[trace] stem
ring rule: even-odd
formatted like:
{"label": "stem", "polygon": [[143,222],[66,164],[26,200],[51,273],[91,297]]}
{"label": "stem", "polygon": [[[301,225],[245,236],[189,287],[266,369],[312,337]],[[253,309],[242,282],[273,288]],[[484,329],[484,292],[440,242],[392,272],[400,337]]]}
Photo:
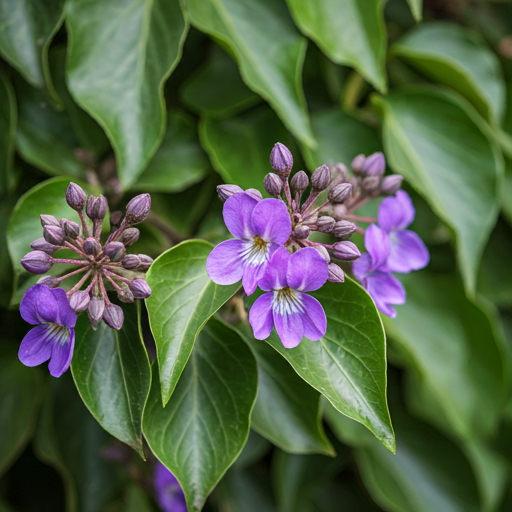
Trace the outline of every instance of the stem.
{"label": "stem", "polygon": [[332,250],[333,246],[331,245],[318,242],[316,242],[306,239],[304,239],[300,241],[306,245],[314,247],[315,246],[322,246],[329,250]]}
{"label": "stem", "polygon": [[106,273],[107,272],[120,280],[129,284],[129,283],[133,282],[131,280],[120,275],[114,272],[109,272],[107,269]]}
{"label": "stem", "polygon": [[108,272],[104,272],[106,278],[107,278],[117,291],[122,291],[122,288],[110,277],[110,273]]}
{"label": "stem", "polygon": [[313,203],[319,195],[319,191],[313,190],[312,189],[309,196],[303,205],[301,212],[303,214],[307,213],[307,212],[309,208]]}
{"label": "stem", "polygon": [[66,247],[72,250],[78,254],[87,258],[88,259],[90,258],[79,248],[67,241],[64,242],[64,243]]}
{"label": "stem", "polygon": [[102,278],[100,277],[98,280],[101,288],[101,292],[104,299],[107,305],[110,306],[111,304],[110,300],[109,300],[107,292]]}
{"label": "stem", "polygon": [[85,271],[87,270],[87,267],[83,267],[81,268],[76,270],[72,272],[58,278],[56,279],[60,282],[72,276]]}
{"label": "stem", "polygon": [[365,230],[362,228],[358,226],[356,226],[356,231],[364,236],[365,234]]}
{"label": "stem", "polygon": [[[67,292],[68,297],[70,295],[81,287],[84,282],[86,281],[90,274],[91,274],[92,270],[89,270],[79,281],[75,286],[71,288],[71,290]],[[91,284],[86,291],[92,286],[92,282]]]}
{"label": "stem", "polygon": [[59,259],[51,258],[51,262],[54,263],[62,263],[78,265],[87,265],[91,262],[83,260],[63,259]]}
{"label": "stem", "polygon": [[331,202],[327,201],[321,205],[308,213],[304,220],[306,220],[313,216],[313,215],[317,213],[324,208],[330,205],[330,203]]}
{"label": "stem", "polygon": [[284,188],[286,199],[291,208],[292,206],[292,200],[290,188],[289,183],[289,181],[287,177],[284,181],[283,179],[284,184]]}
{"label": "stem", "polygon": [[89,235],[89,229],[87,224],[83,215],[83,211],[79,211],[78,214],[79,215],[82,227],[82,230],[85,237],[86,239]]}
{"label": "stem", "polygon": [[356,221],[366,223],[373,223],[378,221],[375,217],[369,217],[354,215],[352,215],[348,214],[350,215],[345,215],[344,218],[352,221]]}

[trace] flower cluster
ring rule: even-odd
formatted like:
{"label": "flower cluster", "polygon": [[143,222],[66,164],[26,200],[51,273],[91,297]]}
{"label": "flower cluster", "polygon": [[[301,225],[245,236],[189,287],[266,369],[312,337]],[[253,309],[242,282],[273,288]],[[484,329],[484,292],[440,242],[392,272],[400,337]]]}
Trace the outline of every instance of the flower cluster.
{"label": "flower cluster", "polygon": [[176,477],[162,464],[158,462],[155,469],[154,478],[154,484],[157,500],[161,508],[165,512],[187,512],[185,496]]}

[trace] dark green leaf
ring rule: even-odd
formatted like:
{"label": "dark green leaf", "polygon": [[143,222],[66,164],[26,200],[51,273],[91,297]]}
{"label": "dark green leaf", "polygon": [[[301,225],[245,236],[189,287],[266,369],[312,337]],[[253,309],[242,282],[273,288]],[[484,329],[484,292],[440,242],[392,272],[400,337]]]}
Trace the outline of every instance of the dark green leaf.
{"label": "dark green leaf", "polygon": [[99,2],[85,2],[78,0],[70,0],[67,4],[67,24],[70,40],[67,69],[70,90],[78,104],[100,123],[105,130],[115,150],[119,177],[125,186],[132,184],[143,170],[159,146],[165,131],[165,113],[162,89],[165,81],[180,59],[182,47],[188,27],[181,10],[178,0],[158,0],[151,2],[140,0],[107,0]]}
{"label": "dark green leaf", "polygon": [[129,445],[144,458],[142,439],[142,419],[143,409],[149,392],[151,381],[151,372],[148,357],[142,341],[140,330],[140,304],[123,305],[124,323],[120,331],[113,330],[101,321],[97,330],[93,330],[87,315],[81,315],[77,321],[75,348],[71,367],[77,388],[85,404],[102,427],[115,437]]}
{"label": "dark green leaf", "polygon": [[301,83],[302,69],[307,43],[292,23],[284,2],[273,0],[188,0],[186,4],[191,23],[201,30],[225,42],[235,54],[244,82],[270,104],[290,131],[304,144],[312,147],[316,144],[311,130]]}
{"label": "dark green leaf", "polygon": [[408,3],[412,13],[414,17],[417,22],[421,21],[422,17],[422,14],[423,0],[407,0]]}
{"label": "dark green leaf", "polygon": [[189,512],[200,512],[208,495],[240,453],[249,433],[251,412],[257,392],[257,367],[251,352],[237,332],[213,318],[199,334],[189,362],[167,406],[163,409],[157,367],[153,365],[155,375],[144,414],[143,425],[144,434],[153,453],[178,479],[185,493]]}
{"label": "dark green leaf", "polygon": [[207,321],[238,289],[239,285],[221,286],[214,284],[209,278],[206,272],[206,259],[213,246],[204,241],[190,240],[172,248],[155,260],[147,275],[147,280],[152,290],[152,295],[146,301],[152,333],[156,342],[159,366],[159,373],[162,404],[167,403],[189,358],[197,335]]}
{"label": "dark green leaf", "polygon": [[268,453],[272,446],[268,440],[261,436],[251,429],[246,443],[242,451],[232,467],[232,471],[241,471],[256,463]]}
{"label": "dark green leaf", "polygon": [[512,201],[509,200],[512,196],[512,160],[506,158],[506,164],[504,181],[502,195],[501,193],[503,214],[507,219],[510,225],[512,225]]}
{"label": "dark green leaf", "polygon": [[10,302],[13,289],[13,276],[11,260],[9,254],[6,235],[8,222],[15,200],[15,198],[10,198],[10,200],[2,199],[0,203],[0,305],[3,307],[8,307]]}
{"label": "dark green leaf", "polygon": [[127,493],[127,505],[123,512],[153,512],[153,507],[151,507],[149,500],[146,494],[143,490],[136,486],[133,485],[128,488]]}
{"label": "dark green leaf", "polygon": [[379,90],[384,93],[387,87],[385,72],[386,46],[386,35],[383,14],[384,3],[379,0],[318,0],[314,2],[307,0],[287,0],[291,13],[302,32],[313,40],[331,60],[337,63],[353,67]]}
{"label": "dark green leaf", "polygon": [[498,194],[499,178],[503,171],[503,161],[494,141],[489,139],[471,107],[454,95],[431,88],[419,87],[379,99],[378,104],[382,106],[384,114],[383,138],[386,154],[394,171],[403,175],[426,200],[438,216],[455,230],[458,260],[465,286],[469,293],[474,293],[477,272],[481,255],[498,213]]}
{"label": "dark green leaf", "polygon": [[13,182],[13,165],[15,144],[14,146],[17,120],[17,113],[16,100],[12,86],[6,76],[0,71],[0,166],[3,170],[0,176],[0,195],[4,195],[12,188]]}

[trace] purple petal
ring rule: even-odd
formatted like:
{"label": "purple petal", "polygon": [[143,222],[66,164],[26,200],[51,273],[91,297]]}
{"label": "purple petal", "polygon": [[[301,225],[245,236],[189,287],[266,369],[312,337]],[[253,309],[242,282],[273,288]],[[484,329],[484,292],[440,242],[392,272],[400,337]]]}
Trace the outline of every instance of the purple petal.
{"label": "purple petal", "polygon": [[405,303],[406,295],[405,290],[399,280],[394,277],[391,273],[376,271],[366,278],[366,289],[374,301],[378,309],[383,313],[392,318],[396,317],[396,311],[389,305],[392,304],[400,305]]}
{"label": "purple petal", "polygon": [[302,316],[304,332],[304,336],[312,341],[316,341],[322,338],[326,334],[327,321],[325,313],[322,306],[318,300],[306,294],[301,294],[301,299],[305,309],[305,311]]}
{"label": "purple petal", "polygon": [[253,330],[254,337],[259,340],[263,340],[269,337],[273,327],[272,305],[273,293],[265,293],[258,298],[254,303],[249,313],[249,322]]}
{"label": "purple petal", "polygon": [[280,339],[285,348],[294,348],[301,342],[304,332],[302,317],[302,313],[281,314],[273,310],[273,321]]}
{"label": "purple petal", "polygon": [[224,220],[227,228],[234,237],[242,239],[248,239],[254,234],[252,229],[251,218],[255,205],[259,204],[257,200],[245,193],[238,193],[229,197],[224,204],[223,211]]}
{"label": "purple petal", "polygon": [[372,265],[372,269],[375,269],[385,262],[389,254],[390,248],[388,236],[385,231],[380,228],[377,225],[373,224],[367,228],[364,239],[365,246],[371,258]]}
{"label": "purple petal", "polygon": [[287,241],[291,233],[291,220],[286,206],[284,202],[278,199],[271,198],[260,201],[254,208],[252,215],[252,222],[253,232],[265,241],[277,243],[282,245]]}
{"label": "purple petal", "polygon": [[369,273],[370,273],[372,264],[371,257],[369,253],[361,254],[361,257],[354,261],[352,265],[352,270],[355,276],[360,282],[364,281]]}
{"label": "purple petal", "polygon": [[38,325],[30,330],[23,339],[20,346],[18,356],[21,362],[26,366],[32,367],[40,364],[46,361],[51,357],[52,351],[52,342],[53,340],[50,334],[51,325]]}
{"label": "purple petal", "polygon": [[[207,259],[206,266],[207,273],[212,281],[220,285],[228,285],[233,284],[242,279],[243,275],[243,268],[242,259],[240,255],[244,247],[244,241],[236,239],[231,239],[223,242],[216,246],[210,253]],[[233,198],[243,194],[238,194],[229,197],[226,203]]]}
{"label": "purple petal", "polygon": [[288,285],[293,289],[301,291],[312,291],[317,290],[324,285],[328,277],[328,270],[327,263],[317,250],[311,247],[300,249],[300,250],[291,255],[288,263],[287,276]]}
{"label": "purple petal", "polygon": [[265,272],[260,280],[258,284],[261,289],[265,291],[278,290],[288,285],[286,277],[287,275],[288,263],[290,259],[291,255],[285,247],[281,246],[273,253],[270,259]]}
{"label": "purple petal", "polygon": [[398,190],[395,197],[390,197],[383,200],[379,208],[378,219],[379,225],[388,233],[395,230],[402,230],[409,226],[414,219],[415,211],[412,201],[407,193],[401,190]]}
{"label": "purple petal", "polygon": [[408,230],[395,232],[390,234],[390,242],[391,246],[389,256],[387,260],[387,264],[389,269],[394,272],[407,273],[414,270],[418,270],[425,267],[428,263],[430,258],[429,252],[423,241],[415,232]]}
{"label": "purple petal", "polygon": [[70,305],[65,291],[61,288],[56,288],[50,290],[53,295],[55,301],[57,305],[57,317],[54,323],[70,328],[74,328],[76,324],[77,319],[77,315],[72,309]]}
{"label": "purple petal", "polygon": [[[25,321],[31,324],[36,324],[53,322],[57,322],[60,316],[60,311],[62,295],[52,293],[56,291],[44,285],[36,284],[27,290],[20,304],[20,314]],[[60,292],[64,293],[64,300],[66,300],[64,290],[60,289]]]}
{"label": "purple petal", "polygon": [[268,263],[257,265],[248,265],[244,266],[243,271],[243,278],[242,282],[244,290],[247,295],[251,295],[256,289],[259,281],[264,273]]}
{"label": "purple petal", "polygon": [[75,339],[75,334],[74,329],[70,328],[69,331],[69,336],[68,340],[64,342],[54,343],[52,353],[51,360],[48,367],[51,375],[58,378],[69,368],[73,354]]}
{"label": "purple petal", "polygon": [[174,475],[162,464],[159,461],[155,469],[154,484],[158,502],[164,512],[186,512],[186,502],[184,494],[178,481]]}

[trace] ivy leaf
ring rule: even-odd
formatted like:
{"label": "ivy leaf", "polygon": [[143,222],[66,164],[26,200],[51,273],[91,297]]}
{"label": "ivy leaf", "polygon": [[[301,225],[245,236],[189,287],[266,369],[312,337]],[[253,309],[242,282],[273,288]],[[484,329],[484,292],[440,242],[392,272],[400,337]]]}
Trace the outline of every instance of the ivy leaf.
{"label": "ivy leaf", "polygon": [[206,272],[206,260],[213,246],[207,242],[196,240],[190,240],[171,248],[155,260],[147,274],[146,279],[152,290],[152,295],[146,301],[151,329],[156,342],[162,403],[167,404],[192,351],[196,337],[210,317],[238,290],[239,284],[228,286],[219,286],[212,282]]}
{"label": "ivy leaf", "polygon": [[12,187],[14,179],[13,176],[13,164],[14,160],[15,138],[17,119],[17,111],[16,100],[12,86],[4,73],[0,72],[0,167],[4,169],[0,177],[0,195],[5,195]]}
{"label": "ivy leaf", "polygon": [[384,145],[389,163],[395,172],[402,174],[430,205],[436,214],[454,230],[460,269],[468,294],[475,293],[476,275],[482,253],[499,211],[499,188],[503,167],[502,157],[494,141],[488,138],[486,131],[469,105],[454,95],[429,87],[417,87],[382,98],[376,98],[376,104],[383,108],[383,133]]}
{"label": "ivy leaf", "polygon": [[153,365],[155,377],[144,413],[143,422],[144,434],[153,453],[177,478],[186,496],[188,511],[199,512],[209,494],[240,453],[248,437],[250,426],[250,415],[257,392],[257,369],[253,355],[238,333],[216,319],[211,319],[199,335],[188,364],[168,404],[163,409],[157,367]]}
{"label": "ivy leaf", "polygon": [[353,67],[380,91],[385,92],[387,88],[385,70],[386,48],[386,34],[383,13],[384,3],[379,0],[318,0],[314,2],[307,0],[286,0],[296,23],[304,34],[312,39],[329,58],[336,63]]}
{"label": "ivy leaf", "polygon": [[119,178],[125,186],[131,185],[141,173],[159,146],[165,131],[165,114],[163,94],[163,84],[180,59],[183,44],[188,28],[178,0],[156,0],[150,3],[143,0],[107,0],[100,2],[83,2],[79,0],[70,0],[67,4],[67,25],[70,38],[67,66],[67,74],[70,91],[78,104],[100,123],[109,138],[115,151]]}
{"label": "ivy leaf", "polygon": [[242,78],[248,87],[265,99],[274,109],[288,129],[305,145],[312,147],[316,145],[310,126],[301,81],[302,70],[307,43],[295,28],[283,2],[271,0],[188,0],[186,4],[191,23],[200,30],[225,42],[236,56]]}
{"label": "ivy leaf", "polygon": [[71,367],[75,383],[83,401],[91,413],[105,430],[137,451],[144,459],[142,439],[142,413],[150,389],[151,373],[148,356],[144,347],[140,330],[140,304],[122,305],[124,316],[124,325],[118,332],[101,321],[97,330],[93,330],[87,315],[81,315],[77,321],[75,347]]}

